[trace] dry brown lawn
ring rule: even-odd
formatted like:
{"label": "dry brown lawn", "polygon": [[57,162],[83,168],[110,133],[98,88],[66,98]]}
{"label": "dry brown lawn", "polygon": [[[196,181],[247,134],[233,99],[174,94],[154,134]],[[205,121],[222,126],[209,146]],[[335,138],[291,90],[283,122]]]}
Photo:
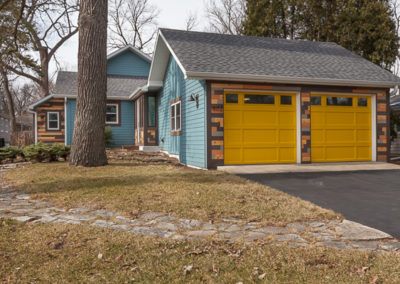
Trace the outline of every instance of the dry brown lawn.
{"label": "dry brown lawn", "polygon": [[242,218],[249,221],[258,221],[268,224],[284,224],[296,221],[321,220],[340,218],[339,214],[265,186],[222,172],[190,169],[185,167],[169,164],[156,164],[114,160],[107,166],[95,168],[79,168],[70,166],[66,163],[42,163],[8,171],[4,173],[4,178],[22,191],[32,194],[34,198],[50,202],[57,206],[65,208],[82,207],[89,207],[93,209],[105,209],[122,213],[128,216],[143,212],[152,211],[170,213],[178,217],[198,219],[204,221],[232,217]]}

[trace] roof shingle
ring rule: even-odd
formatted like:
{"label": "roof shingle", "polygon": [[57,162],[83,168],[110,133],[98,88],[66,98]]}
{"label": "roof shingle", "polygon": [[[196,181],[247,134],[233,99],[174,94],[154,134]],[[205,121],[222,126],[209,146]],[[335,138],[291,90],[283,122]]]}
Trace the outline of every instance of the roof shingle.
{"label": "roof shingle", "polygon": [[[113,98],[128,98],[136,90],[141,87],[145,86],[147,82],[147,77],[131,76],[109,75],[107,77],[107,97],[112,99]],[[57,77],[55,89],[53,93],[56,95],[71,96],[77,96],[78,92],[77,87],[77,72],[60,71]]]}
{"label": "roof shingle", "polygon": [[341,80],[383,82],[392,83],[400,82],[398,78],[386,70],[334,43],[326,42],[317,42],[301,40],[290,40],[260,37],[230,35],[210,33],[161,29],[161,32],[187,72],[202,72],[224,74],[286,77],[291,78]]}

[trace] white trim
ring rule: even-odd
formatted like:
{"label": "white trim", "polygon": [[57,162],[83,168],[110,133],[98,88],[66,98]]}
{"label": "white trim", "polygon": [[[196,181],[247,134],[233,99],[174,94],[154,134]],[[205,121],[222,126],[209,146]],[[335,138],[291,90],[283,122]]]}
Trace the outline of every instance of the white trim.
{"label": "white trim", "polygon": [[377,116],[376,103],[376,95],[373,95],[371,98],[371,115],[372,123],[371,121],[372,132],[371,136],[372,142],[371,149],[372,147],[372,161],[376,162],[377,160],[377,119],[376,114]]}
{"label": "white trim", "polygon": [[139,150],[145,152],[160,152],[160,150],[158,146],[139,146]]}
{"label": "white trim", "polygon": [[[47,117],[47,122],[46,120],[47,126],[47,130],[51,130],[52,131],[56,130],[60,130],[60,113],[58,112],[52,111],[48,111],[46,115]],[[50,128],[50,122],[49,115],[52,114],[56,114],[57,116],[57,128]],[[56,120],[51,120],[54,121]]]}
{"label": "white trim", "polygon": [[318,85],[341,86],[368,87],[381,88],[392,88],[398,85],[398,82],[367,81],[357,80],[336,79],[316,78],[286,77],[278,76],[262,75],[240,74],[217,73],[215,72],[192,72],[184,72],[185,75],[185,79],[193,79],[214,80],[237,81],[272,83],[304,84]]}
{"label": "white trim", "polygon": [[68,119],[67,114],[67,99],[65,96],[64,101],[64,145],[68,146],[67,145],[67,125],[68,127],[67,123]]}
{"label": "white trim", "polygon": [[330,95],[357,96],[367,96],[371,97],[371,142],[372,142],[371,146],[372,156],[371,154],[372,161],[376,162],[377,160],[377,131],[376,102],[376,94],[370,93],[351,93],[329,92],[320,92],[314,91],[316,92],[311,92],[311,95],[319,95],[317,94],[326,95]]}
{"label": "white trim", "polygon": [[37,120],[37,112],[34,113],[35,127],[35,144],[39,143],[38,142],[38,135]]}
{"label": "white trim", "polygon": [[[106,113],[106,125],[118,125],[119,123],[119,104],[113,103],[107,103],[106,106],[116,106],[116,122],[107,122],[107,110]],[[111,114],[115,114],[113,113],[108,113]]]}
{"label": "white trim", "polygon": [[179,59],[163,35],[161,30],[159,30],[159,34],[160,36],[163,40],[170,52],[173,56],[184,75],[186,80],[187,78],[187,72],[183,66]]}
{"label": "white trim", "polygon": [[28,109],[33,110],[34,110],[35,107],[49,100],[54,97],[54,94],[50,94],[52,95],[49,95],[41,99],[35,103],[29,106]]}
{"label": "white trim", "polygon": [[301,164],[302,163],[301,146],[302,139],[301,134],[301,96],[299,91],[296,95],[296,119],[297,139],[297,164]]}
{"label": "white trim", "polygon": [[123,52],[127,50],[129,50],[138,55],[150,63],[151,63],[152,59],[151,57],[138,49],[131,45],[126,45],[126,46],[119,49],[115,51],[110,53],[107,57],[107,60],[111,59],[115,57]]}
{"label": "white trim", "polygon": [[[53,98],[60,98],[65,99],[63,98],[73,99],[77,99],[77,96],[76,95],[72,95],[56,94],[58,95],[53,95]],[[130,97],[107,97],[107,100],[114,100],[129,101],[130,99]]]}

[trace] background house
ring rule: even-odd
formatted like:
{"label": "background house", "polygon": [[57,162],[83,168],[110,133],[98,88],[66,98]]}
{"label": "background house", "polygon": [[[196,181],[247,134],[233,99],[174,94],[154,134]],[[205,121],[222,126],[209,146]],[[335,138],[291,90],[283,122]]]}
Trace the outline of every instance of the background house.
{"label": "background house", "polygon": [[5,102],[2,91],[0,89],[0,147],[2,146],[9,145],[10,141],[10,127],[7,110],[5,104]]}

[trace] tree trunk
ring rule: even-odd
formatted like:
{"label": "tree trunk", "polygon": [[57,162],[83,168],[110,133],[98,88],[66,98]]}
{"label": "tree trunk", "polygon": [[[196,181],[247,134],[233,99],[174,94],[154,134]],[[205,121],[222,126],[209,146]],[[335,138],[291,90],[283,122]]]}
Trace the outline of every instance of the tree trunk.
{"label": "tree trunk", "polygon": [[45,97],[49,95],[49,61],[50,61],[47,47],[43,47],[39,49],[39,51],[41,64],[41,68],[40,81],[41,81],[40,88],[40,95],[41,97]]}
{"label": "tree trunk", "polygon": [[107,164],[107,159],[105,145],[105,124],[106,102],[107,80],[107,57],[106,53],[107,35],[107,13],[108,11],[107,0],[86,0],[81,2],[79,20],[79,42],[78,65],[78,93],[73,137],[70,164],[78,166],[101,166]]}
{"label": "tree trunk", "polygon": [[0,63],[0,71],[3,83],[3,87],[5,95],[7,102],[7,106],[9,114],[10,126],[10,135],[11,139],[10,144],[15,146],[17,130],[16,127],[16,119],[14,107],[14,104],[12,96],[10,89],[9,82],[7,74],[7,72]]}

